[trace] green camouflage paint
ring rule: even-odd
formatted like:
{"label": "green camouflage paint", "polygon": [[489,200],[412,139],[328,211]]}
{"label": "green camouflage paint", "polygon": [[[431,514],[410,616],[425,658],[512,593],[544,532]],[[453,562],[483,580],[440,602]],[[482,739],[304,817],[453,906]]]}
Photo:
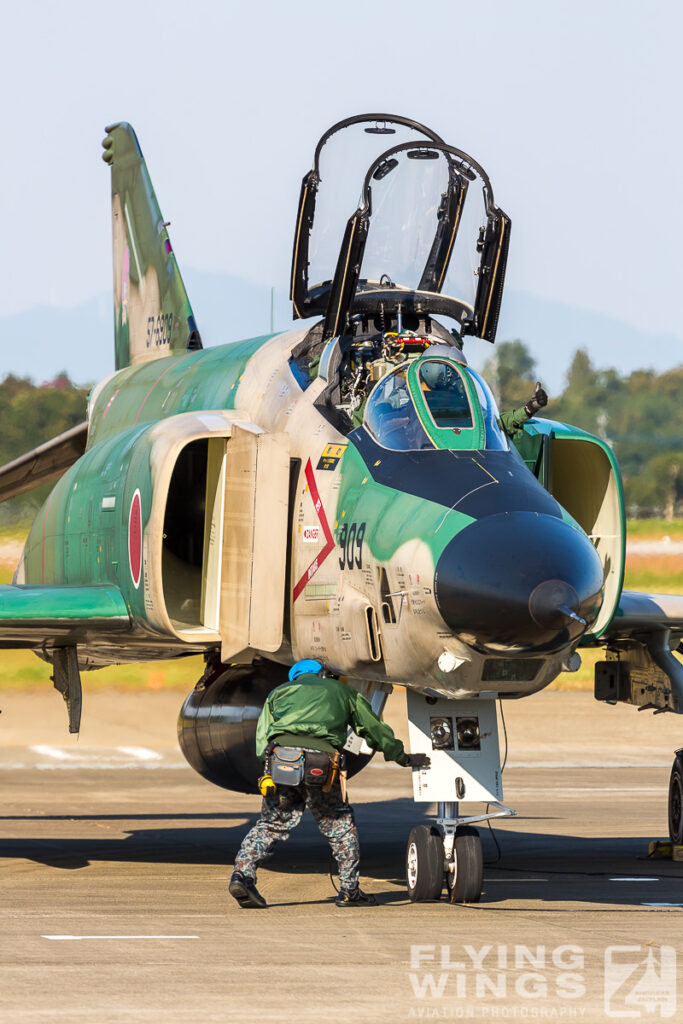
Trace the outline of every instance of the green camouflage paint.
{"label": "green camouflage paint", "polygon": [[103,159],[111,168],[114,264],[114,309],[116,368],[121,368],[142,360],[201,347],[193,314],[150,177],[135,133],[128,123],[119,123],[108,127],[103,144]]}
{"label": "green camouflage paint", "polygon": [[389,561],[401,545],[416,538],[422,541],[430,548],[435,566],[439,556],[451,539],[472,522],[473,518],[432,501],[409,494],[376,482],[355,446],[349,443],[343,458],[341,469],[341,484],[336,512],[335,535],[338,536],[343,524],[354,521],[367,523],[365,540],[375,560],[381,563]]}

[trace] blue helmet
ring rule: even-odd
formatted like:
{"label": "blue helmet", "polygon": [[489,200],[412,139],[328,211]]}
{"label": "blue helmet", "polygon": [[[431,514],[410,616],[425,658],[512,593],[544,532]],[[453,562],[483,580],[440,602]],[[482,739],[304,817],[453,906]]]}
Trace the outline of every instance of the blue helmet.
{"label": "blue helmet", "polygon": [[322,670],[322,666],[320,662],[312,659],[305,659],[297,662],[290,668],[288,675],[289,680],[293,681],[299,676],[306,673],[317,674]]}

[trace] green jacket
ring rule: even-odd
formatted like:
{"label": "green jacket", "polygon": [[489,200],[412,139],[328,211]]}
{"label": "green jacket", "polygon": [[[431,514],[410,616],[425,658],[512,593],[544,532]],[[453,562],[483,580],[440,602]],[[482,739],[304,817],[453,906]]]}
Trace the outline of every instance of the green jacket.
{"label": "green jacket", "polygon": [[316,737],[327,741],[340,752],[346,743],[349,726],[374,749],[383,751],[385,760],[393,760],[401,764],[405,756],[403,743],[395,736],[391,728],[376,716],[366,699],[352,688],[333,678],[323,678],[317,675],[307,673],[301,675],[293,682],[287,682],[275,688],[268,697],[258,721],[256,733],[256,754],[263,761],[269,741],[280,734]]}
{"label": "green jacket", "polygon": [[524,406],[515,409],[507,411],[501,414],[500,421],[504,432],[511,438],[522,431],[524,425],[530,418]]}

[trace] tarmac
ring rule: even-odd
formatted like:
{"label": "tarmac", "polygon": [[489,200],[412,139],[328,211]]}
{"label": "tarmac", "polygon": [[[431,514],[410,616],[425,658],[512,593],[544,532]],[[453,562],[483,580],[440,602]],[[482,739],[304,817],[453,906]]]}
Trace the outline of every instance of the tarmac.
{"label": "tarmac", "polygon": [[[675,1017],[682,1002],[683,863],[648,860],[648,841],[667,836],[667,789],[673,749],[683,745],[683,723],[673,716],[598,705],[588,693],[550,692],[504,705],[510,751],[504,775],[505,802],[520,814],[495,827],[500,858],[488,829],[482,831],[486,861],[484,892],[478,905],[410,904],[405,892],[405,843],[412,825],[429,821],[434,809],[413,803],[410,772],[377,759],[349,786],[361,834],[363,886],[377,897],[378,907],[339,910],[334,906],[328,849],[309,817],[258,877],[268,910],[242,911],[226,892],[227,881],[237,845],[258,811],[259,798],[222,791],[201,779],[183,762],[174,738],[182,692],[86,690],[81,737],[68,737],[64,703],[54,691],[0,691],[0,1023],[7,1024],[49,1022],[203,1024],[211,1022],[397,1022],[417,1020],[622,1020]],[[389,701],[388,719],[400,736],[406,733],[404,696],[398,691]]]}

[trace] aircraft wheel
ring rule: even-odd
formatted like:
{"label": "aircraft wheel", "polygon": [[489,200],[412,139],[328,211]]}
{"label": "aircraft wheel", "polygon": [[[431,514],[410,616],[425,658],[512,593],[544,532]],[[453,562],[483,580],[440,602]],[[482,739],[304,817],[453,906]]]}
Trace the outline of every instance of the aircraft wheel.
{"label": "aircraft wheel", "polygon": [[677,752],[672,768],[669,787],[668,813],[669,821],[669,836],[673,845],[683,845],[683,750]]}
{"label": "aircraft wheel", "polygon": [[454,871],[449,871],[447,875],[450,899],[451,903],[473,903],[479,901],[483,884],[483,854],[481,841],[477,829],[470,826],[459,826],[456,831],[454,850]]}
{"label": "aircraft wheel", "polygon": [[413,902],[425,902],[439,899],[443,888],[444,860],[443,841],[437,827],[421,825],[413,828],[409,836],[406,855],[406,876],[409,899]]}

